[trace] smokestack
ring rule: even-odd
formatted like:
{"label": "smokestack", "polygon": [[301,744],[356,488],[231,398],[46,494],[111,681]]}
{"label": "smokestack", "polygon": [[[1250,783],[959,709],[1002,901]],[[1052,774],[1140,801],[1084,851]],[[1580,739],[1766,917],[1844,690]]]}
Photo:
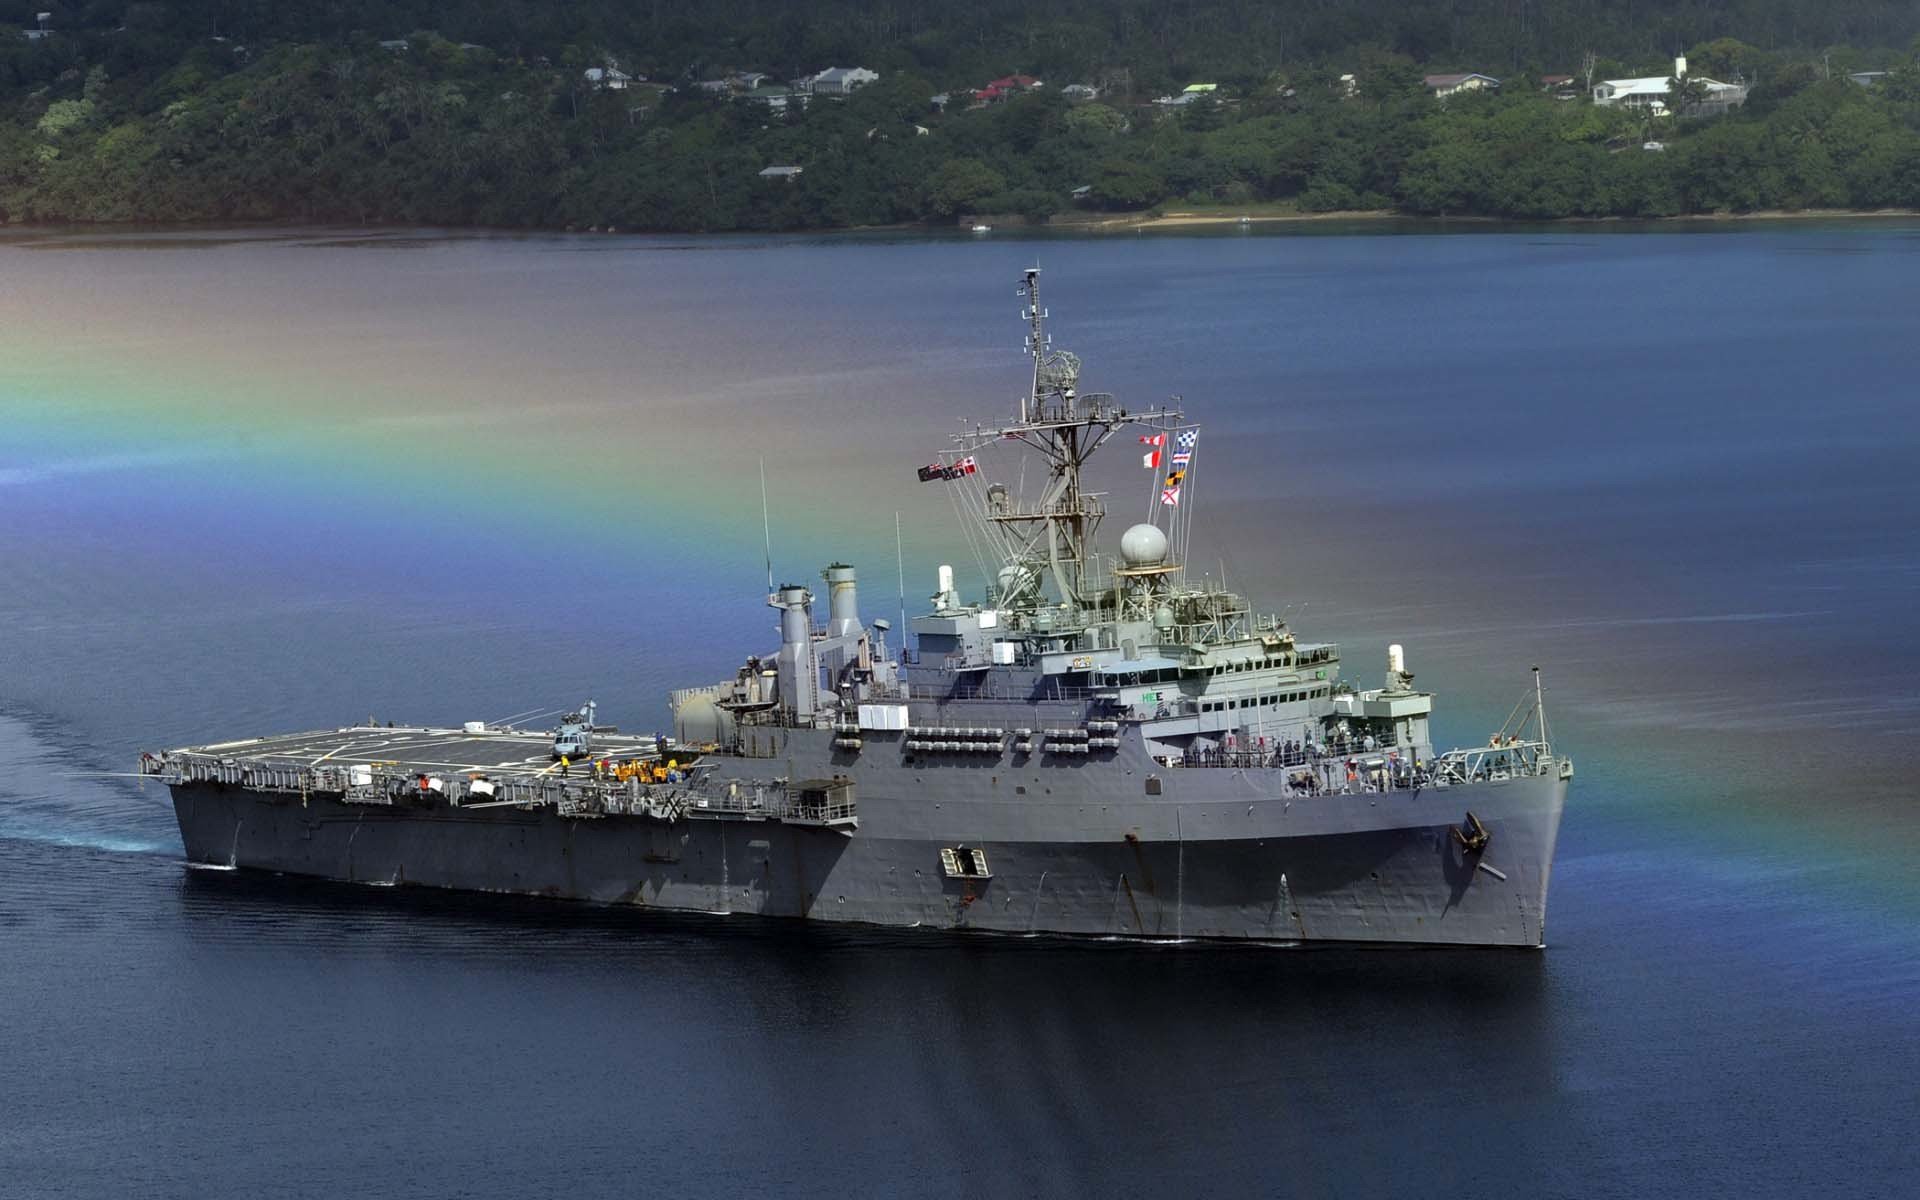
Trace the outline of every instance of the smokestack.
{"label": "smokestack", "polygon": [[1676,56],[1674,60],[1674,77],[1678,79],[1684,79],[1687,75],[1687,59],[1683,56]]}
{"label": "smokestack", "polygon": [[782,644],[778,652],[776,662],[780,703],[788,707],[797,720],[810,721],[818,705],[819,675],[813,654],[810,608],[813,596],[806,588],[787,584],[769,599],[769,605],[782,610],[781,626]]}
{"label": "smokestack", "polygon": [[858,610],[856,573],[854,567],[841,563],[833,563],[823,573],[823,578],[827,584],[830,609],[828,633],[832,638],[858,633],[862,627]]}

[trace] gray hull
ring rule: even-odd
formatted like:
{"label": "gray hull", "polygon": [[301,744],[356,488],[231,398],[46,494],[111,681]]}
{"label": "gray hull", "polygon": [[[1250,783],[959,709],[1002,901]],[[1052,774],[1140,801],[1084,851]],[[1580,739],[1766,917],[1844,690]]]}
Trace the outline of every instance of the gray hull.
{"label": "gray hull", "polygon": [[[926,780],[913,803],[863,784],[859,829],[848,831],[771,820],[565,816],[551,810],[376,807],[212,783],[187,783],[172,789],[189,862],[383,885],[402,884],[555,897],[600,903],[875,925],[1120,938],[1364,942],[1534,947],[1544,946],[1548,877],[1567,784],[1546,776],[1416,790],[1292,797],[1262,795],[1265,772],[1173,771],[1167,797],[1129,802],[996,796],[1012,780]],[[942,850],[958,844],[983,850],[990,876],[958,879],[942,869]],[[1470,854],[1452,835],[1471,809],[1491,835],[1484,851]]]}

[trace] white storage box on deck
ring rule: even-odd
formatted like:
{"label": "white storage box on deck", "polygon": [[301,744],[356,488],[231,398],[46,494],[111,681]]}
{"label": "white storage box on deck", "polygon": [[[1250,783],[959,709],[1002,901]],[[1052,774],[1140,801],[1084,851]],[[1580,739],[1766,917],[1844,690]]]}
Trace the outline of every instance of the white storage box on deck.
{"label": "white storage box on deck", "polygon": [[1005,641],[998,641],[991,644],[991,660],[994,664],[1003,665],[1010,665],[1015,662],[1016,650],[1016,643]]}
{"label": "white storage box on deck", "polygon": [[907,704],[863,704],[859,705],[858,718],[860,727],[865,730],[904,731],[907,727],[909,709]]}
{"label": "white storage box on deck", "polygon": [[371,787],[373,782],[373,775],[372,768],[367,765],[351,765],[348,774],[350,787]]}

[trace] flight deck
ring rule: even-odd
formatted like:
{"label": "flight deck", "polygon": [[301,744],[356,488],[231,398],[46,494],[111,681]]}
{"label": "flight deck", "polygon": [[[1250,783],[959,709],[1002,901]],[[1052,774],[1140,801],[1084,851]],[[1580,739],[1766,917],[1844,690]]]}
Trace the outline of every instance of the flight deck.
{"label": "flight deck", "polygon": [[[269,736],[184,748],[174,753],[218,760],[245,760],[266,765],[299,769],[357,765],[416,773],[461,775],[476,774],[540,775],[561,772],[561,763],[553,756],[554,732],[489,727],[479,731],[458,728],[363,726]],[[655,735],[625,735],[603,729],[593,733],[592,760],[652,760],[665,748]],[[589,768],[587,761],[569,764],[570,772]]]}

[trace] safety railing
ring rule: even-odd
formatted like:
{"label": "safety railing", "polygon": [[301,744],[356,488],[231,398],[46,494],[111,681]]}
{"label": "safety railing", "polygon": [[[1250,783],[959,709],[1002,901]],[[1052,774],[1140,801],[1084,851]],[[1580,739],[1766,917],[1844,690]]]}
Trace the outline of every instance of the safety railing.
{"label": "safety railing", "polygon": [[691,818],[724,817],[845,826],[857,824],[857,807],[850,788],[794,790],[781,780],[750,782],[715,779],[706,765],[697,763],[667,772],[666,780],[598,774],[577,775],[476,773],[445,776],[393,768],[398,764],[346,764],[321,767],[174,752],[141,757],[140,772],[170,785],[216,784],[268,795],[336,798],[346,803],[387,806],[414,806],[551,808],[562,816],[586,818],[628,816],[673,821]]}

